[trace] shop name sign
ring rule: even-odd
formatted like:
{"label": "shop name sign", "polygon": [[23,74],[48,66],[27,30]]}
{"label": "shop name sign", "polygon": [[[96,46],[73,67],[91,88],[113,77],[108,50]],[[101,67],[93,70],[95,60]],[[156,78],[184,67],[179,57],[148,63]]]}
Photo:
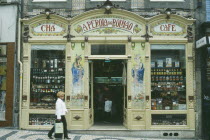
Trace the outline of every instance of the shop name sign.
{"label": "shop name sign", "polygon": [[49,23],[51,24],[43,24],[38,26],[34,28],[34,32],[41,33],[51,32],[52,34],[53,32],[56,33],[60,32],[64,29],[55,24]]}
{"label": "shop name sign", "polygon": [[42,36],[57,36],[62,35],[64,34],[66,30],[64,25],[61,23],[52,22],[50,23],[37,23],[32,25],[32,33],[33,35]]}
{"label": "shop name sign", "polygon": [[171,23],[163,23],[165,24],[161,24],[155,27],[154,26],[154,31],[157,32],[162,33],[160,32],[164,32],[175,33],[183,31],[182,30],[182,28],[175,24]]}
{"label": "shop name sign", "polygon": [[135,23],[129,20],[121,18],[116,17],[108,18],[106,17],[102,18],[98,17],[93,19],[87,20],[79,24],[77,24],[74,30],[78,33],[84,34],[85,33],[96,30],[95,32],[104,33],[116,33],[121,31],[125,31],[129,32],[133,34],[136,34],[140,32],[141,30],[141,29],[138,24]]}

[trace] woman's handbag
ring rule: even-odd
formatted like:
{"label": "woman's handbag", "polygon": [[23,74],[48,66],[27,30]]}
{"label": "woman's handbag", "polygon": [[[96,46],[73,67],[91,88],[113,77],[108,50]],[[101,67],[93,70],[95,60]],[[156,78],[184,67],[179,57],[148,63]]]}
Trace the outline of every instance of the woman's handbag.
{"label": "woman's handbag", "polygon": [[61,133],[63,133],[63,123],[61,122],[58,123],[57,121],[55,124],[55,132],[56,134]]}

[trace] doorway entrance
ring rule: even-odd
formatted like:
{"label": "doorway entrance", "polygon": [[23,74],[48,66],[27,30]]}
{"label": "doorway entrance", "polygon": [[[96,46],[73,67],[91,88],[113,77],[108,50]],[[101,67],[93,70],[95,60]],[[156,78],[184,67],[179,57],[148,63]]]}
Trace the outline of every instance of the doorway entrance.
{"label": "doorway entrance", "polygon": [[[125,88],[126,88],[125,84],[123,84],[123,74],[125,74],[126,70],[125,64],[125,60],[93,60],[93,96],[94,116],[94,124],[98,124],[102,125],[108,123],[116,125],[119,124],[123,125],[123,111],[125,106],[125,102],[124,100],[126,92]],[[111,112],[107,115],[107,114],[108,113],[104,112],[105,106],[105,102],[106,100],[110,100],[112,104],[111,108]]]}

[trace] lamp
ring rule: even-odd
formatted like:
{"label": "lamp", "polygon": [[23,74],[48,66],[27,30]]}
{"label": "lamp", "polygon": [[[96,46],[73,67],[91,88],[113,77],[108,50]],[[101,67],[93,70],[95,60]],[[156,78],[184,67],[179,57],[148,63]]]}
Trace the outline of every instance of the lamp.
{"label": "lamp", "polygon": [[166,17],[166,19],[170,19],[171,11],[170,7],[169,9],[168,7],[165,11]]}
{"label": "lamp", "polygon": [[102,7],[106,8],[105,9],[104,15],[105,14],[112,14],[111,9],[113,6],[112,2],[109,0],[107,0],[103,5]]}
{"label": "lamp", "polygon": [[45,14],[46,15],[46,19],[49,19],[47,20],[51,19],[50,16],[50,14],[54,14],[56,12],[53,12],[49,9],[47,7],[47,10],[46,8],[44,12],[40,12],[41,14]]}

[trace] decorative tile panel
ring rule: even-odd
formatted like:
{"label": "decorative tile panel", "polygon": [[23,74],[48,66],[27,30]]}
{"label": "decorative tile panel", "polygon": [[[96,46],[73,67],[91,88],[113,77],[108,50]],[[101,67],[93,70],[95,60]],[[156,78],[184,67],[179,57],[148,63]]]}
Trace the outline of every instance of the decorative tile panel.
{"label": "decorative tile panel", "polygon": [[144,8],[144,0],[131,0],[131,8]]}

